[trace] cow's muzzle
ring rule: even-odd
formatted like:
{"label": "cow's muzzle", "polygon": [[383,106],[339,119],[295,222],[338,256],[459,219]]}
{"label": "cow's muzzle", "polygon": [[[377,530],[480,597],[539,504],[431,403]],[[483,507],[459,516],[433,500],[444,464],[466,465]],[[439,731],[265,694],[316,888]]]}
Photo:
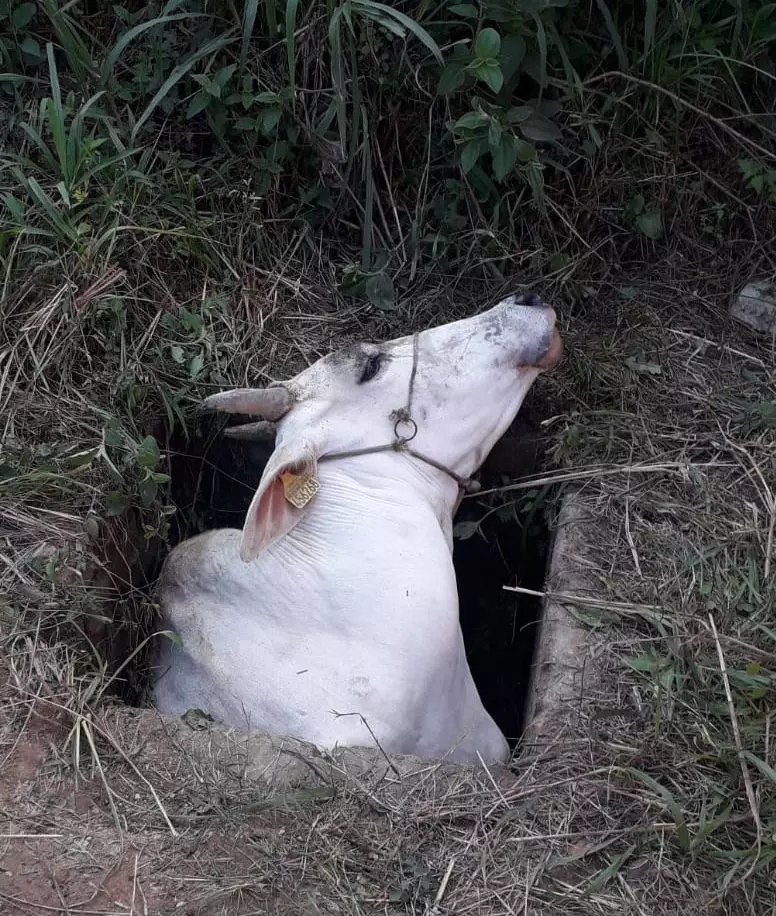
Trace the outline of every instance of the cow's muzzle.
{"label": "cow's muzzle", "polygon": [[553,314],[553,324],[549,347],[545,355],[535,366],[542,370],[546,370],[554,368],[560,361],[564,352],[564,348],[562,340],[554,321],[554,311]]}

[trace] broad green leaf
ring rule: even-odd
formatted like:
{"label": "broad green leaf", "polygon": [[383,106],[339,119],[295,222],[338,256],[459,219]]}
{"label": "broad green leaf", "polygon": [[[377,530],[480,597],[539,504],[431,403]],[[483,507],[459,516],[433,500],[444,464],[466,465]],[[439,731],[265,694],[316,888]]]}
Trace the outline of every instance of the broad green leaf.
{"label": "broad green leaf", "polygon": [[503,132],[500,122],[493,118],[490,122],[488,132],[488,145],[493,149],[497,148],[501,143]]}
{"label": "broad green leaf", "polygon": [[138,448],[136,457],[138,465],[144,469],[153,470],[157,467],[161,459],[160,450],[155,438],[150,435],[143,439]]}
{"label": "broad green leaf", "polygon": [[24,216],[24,212],[23,205],[12,193],[8,192],[4,194],[3,199],[4,204],[12,215],[19,223],[23,222]]}
{"label": "broad green leaf", "polygon": [[776,770],[769,764],[748,750],[744,750],[745,757],[759,770],[761,774],[776,786]]}
{"label": "broad green leaf", "polygon": [[466,175],[478,161],[482,147],[482,139],[477,139],[471,140],[464,144],[461,150],[461,168]]}
{"label": "broad green leaf", "polygon": [[219,69],[213,76],[213,82],[217,84],[222,89],[226,86],[235,70],[237,65],[228,65]]}
{"label": "broad green leaf", "polygon": [[177,20],[200,17],[205,14],[190,13],[187,12],[160,16],[137,25],[121,36],[107,56],[100,75],[99,85],[103,85],[107,79],[116,63],[122,55],[126,47],[136,38],[149,29],[161,24]]}
{"label": "broad green leaf", "polygon": [[139,493],[141,501],[146,508],[152,507],[158,493],[158,484],[150,476],[139,482]]}
{"label": "broad green leaf", "polygon": [[104,513],[106,517],[111,517],[121,515],[127,508],[127,502],[123,494],[118,491],[111,491],[106,496]]}
{"label": "broad green leaf", "polygon": [[682,849],[689,850],[691,845],[691,840],[684,813],[671,792],[649,774],[634,767],[625,767],[624,771],[650,789],[661,798],[674,820],[676,827],[676,837]]}
{"label": "broad green leaf", "polygon": [[495,58],[499,53],[501,46],[501,39],[499,34],[494,28],[484,28],[478,34],[475,43],[475,55],[479,58],[484,60]]}
{"label": "broad green leaf", "polygon": [[446,95],[454,92],[463,85],[465,78],[464,69],[460,62],[454,62],[446,66],[442,71],[438,83],[437,90],[440,95]]}
{"label": "broad green leaf", "polygon": [[517,156],[521,162],[530,162],[536,160],[536,149],[532,144],[518,138],[516,142]]}
{"label": "broad green leaf", "polygon": [[26,37],[21,43],[19,47],[23,53],[29,56],[38,58],[42,56],[40,46],[37,41],[30,37]]}
{"label": "broad green leaf", "polygon": [[517,157],[517,151],[514,139],[510,136],[504,134],[497,149],[492,151],[492,157],[494,173],[497,180],[501,181],[511,172],[515,165]]}
{"label": "broad green leaf", "polygon": [[495,93],[499,92],[503,85],[504,80],[498,60],[486,60],[476,71],[478,77]]}
{"label": "broad green leaf", "polygon": [[367,278],[365,285],[365,293],[368,300],[371,304],[383,311],[393,311],[396,307],[394,288],[393,282],[388,274],[382,272]]}
{"label": "broad green leaf", "polygon": [[536,27],[536,38],[539,49],[539,59],[538,82],[541,88],[545,89],[547,78],[547,58],[548,54],[546,33],[542,19],[537,13],[533,13],[533,17]]}
{"label": "broad green leaf", "polygon": [[46,193],[34,177],[29,177],[26,183],[28,189],[39,204],[45,216],[48,220],[51,226],[56,229],[59,233],[72,242],[76,242],[78,238],[78,234],[72,225],[64,220],[51,199]]}
{"label": "broad green leaf", "polygon": [[629,68],[628,58],[625,52],[622,41],[609,8],[604,0],[596,0],[597,5],[601,13],[617,56],[618,66],[623,72],[627,72]]}
{"label": "broad green leaf", "polygon": [[187,108],[186,117],[190,119],[203,111],[208,105],[211,98],[206,91],[200,89],[192,98]]}
{"label": "broad green leaf", "polygon": [[518,73],[526,52],[526,45],[524,40],[521,36],[510,34],[505,37],[502,42],[499,58],[504,79],[505,82],[509,82]]}
{"label": "broad green leaf", "polygon": [[552,142],[560,140],[562,136],[560,129],[552,122],[547,119],[535,114],[531,119],[520,124],[519,129],[526,138],[538,142]]}
{"label": "broad green leaf", "polygon": [[476,19],[478,16],[478,8],[473,4],[456,4],[448,8],[448,11],[453,14],[468,19]]}
{"label": "broad green leaf", "polygon": [[644,235],[653,240],[661,238],[663,234],[663,226],[660,212],[654,209],[648,209],[636,217],[636,226]]}
{"label": "broad green leaf", "polygon": [[262,130],[265,135],[270,134],[276,127],[282,115],[282,109],[278,107],[272,107],[264,110],[261,115]]}
{"label": "broad green leaf", "polygon": [[477,130],[483,128],[487,123],[487,117],[480,112],[472,111],[465,114],[456,121],[454,125],[454,130]]}
{"label": "broad green leaf", "polygon": [[524,170],[524,174],[533,194],[535,200],[540,207],[544,207],[544,178],[542,166],[536,159],[526,163]]}
{"label": "broad green leaf", "polygon": [[202,353],[197,353],[191,360],[189,364],[189,374],[192,379],[196,379],[201,373],[204,367],[205,360]]}
{"label": "broad green leaf", "polygon": [[477,533],[479,529],[479,522],[473,521],[463,521],[456,524],[453,528],[453,534],[456,539],[463,540],[467,540]]}
{"label": "broad green leaf", "polygon": [[631,844],[622,852],[614,856],[608,866],[600,870],[592,877],[583,890],[583,895],[588,896],[597,893],[619,874],[623,866],[637,848],[636,844]]}
{"label": "broad green leaf", "polygon": [[11,22],[14,28],[20,30],[24,29],[30,22],[35,15],[37,8],[36,4],[31,2],[24,2],[15,7],[11,15]]}
{"label": "broad green leaf", "polygon": [[526,121],[533,116],[534,110],[531,106],[517,106],[508,110],[507,115],[507,121],[510,123],[521,123]]}

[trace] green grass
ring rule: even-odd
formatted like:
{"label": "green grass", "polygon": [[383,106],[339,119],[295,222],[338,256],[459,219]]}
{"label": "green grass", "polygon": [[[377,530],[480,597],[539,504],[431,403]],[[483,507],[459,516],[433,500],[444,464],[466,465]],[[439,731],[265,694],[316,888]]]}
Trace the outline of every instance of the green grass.
{"label": "green grass", "polygon": [[[233,0],[118,5],[0,0],[0,529],[5,540],[0,578],[0,639],[42,638],[66,656],[71,707],[81,714],[110,678],[113,602],[137,616],[147,606],[139,571],[162,557],[175,509],[169,499],[167,453],[172,429],[196,431],[198,399],[222,385],[284,375],[351,336],[389,336],[468,312],[512,282],[534,283],[558,303],[571,348],[564,371],[543,387],[553,445],[548,475],[583,486],[600,513],[597,576],[612,608],[583,610],[590,625],[606,629],[612,675],[629,713],[620,734],[596,738],[594,760],[572,759],[578,777],[611,766],[618,804],[608,808],[598,774],[583,808],[563,809],[574,829],[614,832],[565,858],[584,870],[576,883],[559,881],[547,899],[560,908],[621,904],[638,865],[663,861],[664,909],[682,886],[711,888],[736,906],[746,892],[767,913],[767,871],[774,858],[772,699],[774,687],[773,492],[773,357],[767,345],[739,337],[725,325],[724,306],[731,292],[772,264],[776,191],[773,55],[776,15],[769,5],[701,0],[695,3],[501,3],[286,3]],[[622,475],[621,469],[645,464],[670,470]],[[130,650],[145,638],[141,626],[129,638]]]}

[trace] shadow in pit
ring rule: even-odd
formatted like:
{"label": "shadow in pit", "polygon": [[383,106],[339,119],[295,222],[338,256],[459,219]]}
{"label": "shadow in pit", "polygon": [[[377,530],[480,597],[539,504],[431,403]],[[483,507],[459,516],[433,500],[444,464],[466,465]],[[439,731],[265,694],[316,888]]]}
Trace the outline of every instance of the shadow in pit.
{"label": "shadow in pit", "polygon": [[[544,491],[528,489],[465,498],[455,520],[454,564],[457,577],[461,625],[471,672],[483,702],[514,749],[522,734],[533,660],[543,607],[542,598],[504,590],[504,586],[516,586],[538,592],[543,590],[551,547],[549,523]],[[518,479],[538,472],[542,466],[545,446],[539,424],[525,406],[503,438],[498,442],[480,471],[483,492],[513,483]]]}
{"label": "shadow in pit", "polygon": [[[549,533],[541,493],[522,491],[465,498],[456,518],[454,556],[460,603],[460,617],[469,663],[484,704],[514,747],[521,734],[536,635],[542,608],[540,599],[503,590],[503,585],[516,585],[535,590],[542,590],[549,551]],[[246,443],[220,436],[221,420],[204,416],[188,438],[176,431],[169,439],[171,499],[178,510],[171,523],[170,545],[212,528],[241,527],[252,497],[273,447],[272,443]],[[525,404],[519,416],[493,450],[479,474],[484,489],[496,488],[536,471],[542,464],[543,448],[539,426]]]}

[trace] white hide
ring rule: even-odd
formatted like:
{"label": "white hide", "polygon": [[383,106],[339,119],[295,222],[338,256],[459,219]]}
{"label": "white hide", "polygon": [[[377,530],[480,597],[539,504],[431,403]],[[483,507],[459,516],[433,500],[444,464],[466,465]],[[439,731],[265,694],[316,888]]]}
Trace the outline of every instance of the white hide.
{"label": "white hide", "polygon": [[[283,385],[294,394],[295,404],[279,424],[275,447],[242,530],[213,530],[176,546],[168,558],[155,591],[163,616],[162,626],[179,634],[181,646],[162,636],[157,642],[155,702],[161,713],[177,714],[199,707],[219,721],[241,728],[297,737],[324,747],[380,744],[385,751],[464,761],[505,761],[509,753],[504,736],[484,708],[469,671],[459,623],[457,590],[452,558],[452,518],[459,494],[454,479],[414,457],[392,451],[319,462],[327,454],[389,443],[393,437],[392,411],[405,406],[413,360],[413,340],[409,336],[383,345],[364,344],[326,356]],[[482,314],[421,333],[412,408],[419,432],[411,445],[465,478],[474,473],[513,419],[538,372],[556,362],[561,350],[552,309],[511,297]],[[277,474],[286,468],[317,475],[321,490],[303,510],[283,501]],[[371,380],[360,381],[377,362],[379,367]]]}

